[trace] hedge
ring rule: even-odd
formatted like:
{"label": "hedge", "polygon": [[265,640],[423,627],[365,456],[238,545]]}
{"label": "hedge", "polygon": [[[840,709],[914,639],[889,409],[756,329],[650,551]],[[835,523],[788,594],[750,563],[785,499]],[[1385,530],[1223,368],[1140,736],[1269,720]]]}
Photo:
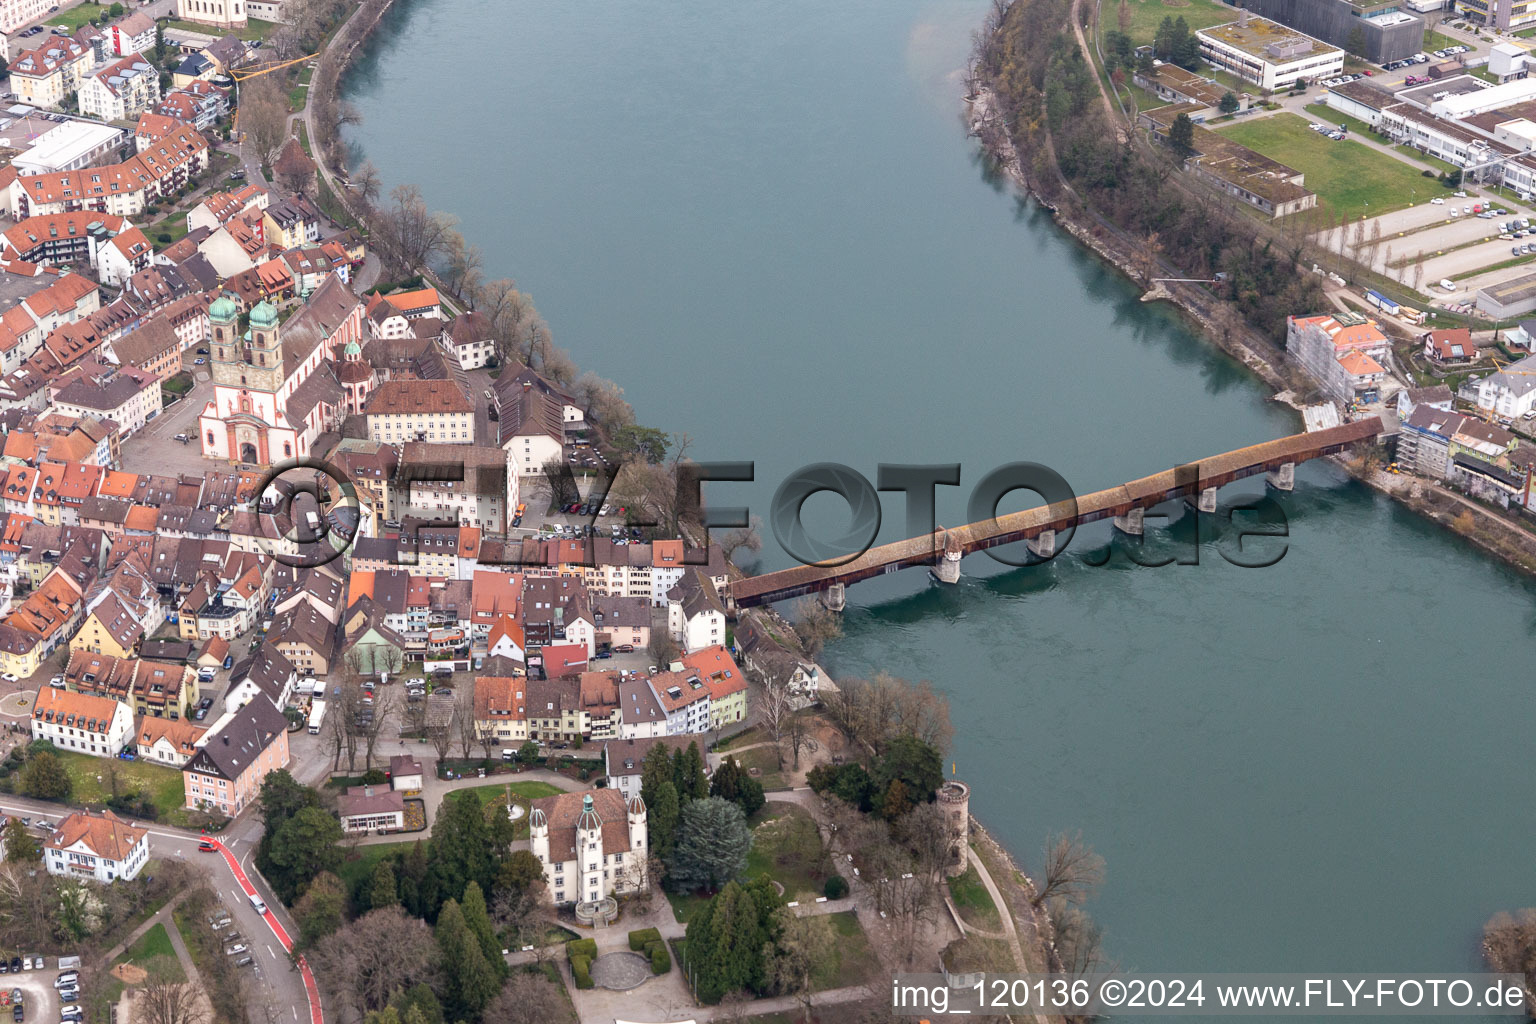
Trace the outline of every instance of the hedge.
{"label": "hedge", "polygon": [[589,962],[597,957],[597,946],[594,938],[569,940],[566,944],[567,955],[573,962],[578,957],[585,957]]}
{"label": "hedge", "polygon": [[651,943],[660,941],[661,937],[657,928],[652,927],[644,929],[634,930],[628,933],[630,950],[638,952],[647,949]]}
{"label": "hedge", "polygon": [[664,943],[658,939],[650,944],[646,948],[651,961],[652,972],[656,975],[662,975],[670,972],[672,964],[670,956]]}
{"label": "hedge", "polygon": [[576,985],[578,989],[593,989],[594,984],[590,975],[590,958],[578,955],[571,958],[571,968]]}

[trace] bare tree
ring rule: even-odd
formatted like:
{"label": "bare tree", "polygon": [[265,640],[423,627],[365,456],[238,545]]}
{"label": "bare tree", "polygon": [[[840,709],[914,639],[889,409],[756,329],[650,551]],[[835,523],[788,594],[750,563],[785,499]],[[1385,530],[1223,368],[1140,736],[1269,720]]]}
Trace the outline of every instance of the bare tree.
{"label": "bare tree", "polygon": [[754,514],[746,527],[727,531],[717,539],[726,560],[730,561],[737,551],[760,552],[763,544],[761,534],[762,519]]}
{"label": "bare tree", "polygon": [[375,236],[384,246],[392,268],[398,272],[411,273],[425,268],[446,251],[455,220],[449,215],[429,211],[418,185],[397,185],[390,193],[391,202],[375,216]]}
{"label": "bare tree", "polygon": [[799,636],[808,657],[814,659],[828,642],[841,636],[842,628],[839,615],[814,598],[802,598],[795,605],[792,617],[795,630]]}
{"label": "bare tree", "polygon": [[468,761],[477,738],[474,708],[474,685],[472,680],[467,683],[460,683],[455,695],[454,728],[460,744],[461,756]]}
{"label": "bare tree", "polygon": [[371,911],[320,941],[309,955],[309,962],[326,987],[346,1000],[358,1017],[382,1008],[395,991],[406,989],[417,983],[430,983],[436,980],[437,948],[430,928],[424,921],[409,916],[398,906]]}
{"label": "bare tree", "polygon": [[759,721],[774,741],[775,751],[779,760],[779,769],[783,768],[783,753],[781,744],[785,725],[792,714],[789,685],[794,662],[786,656],[781,658],[770,658],[762,671],[754,673],[758,691],[752,695],[752,705],[756,710]]}
{"label": "bare tree", "polygon": [[434,722],[429,720],[424,728],[428,738],[438,755],[440,761],[446,759],[451,748],[455,732],[455,726],[459,713],[457,703],[455,703],[448,720],[444,722]]}
{"label": "bare tree", "polygon": [[1081,903],[1103,880],[1104,860],[1082,841],[1080,832],[1072,835],[1060,834],[1048,839],[1045,851],[1044,878],[1032,902],[1035,907],[1043,905],[1048,899],[1057,898],[1072,904]]}
{"label": "bare tree", "polygon": [[542,971],[514,970],[498,994],[485,1009],[481,1017],[482,1024],[541,1024],[569,1015],[563,990],[546,978]]}
{"label": "bare tree", "polygon": [[280,82],[273,75],[253,79],[240,91],[238,117],[240,129],[261,164],[271,164],[288,138],[288,101]]}
{"label": "bare tree", "polygon": [[350,173],[350,181],[353,192],[368,206],[372,206],[380,194],[382,187],[382,179],[375,165],[370,161],[365,160],[359,167]]}
{"label": "bare tree", "polygon": [[400,691],[382,686],[376,687],[372,705],[362,705],[371,708],[372,714],[364,717],[359,728],[365,747],[365,771],[371,768],[377,742],[386,721],[393,717],[400,704]]}
{"label": "bare tree", "polygon": [[651,631],[650,639],[647,646],[647,651],[653,661],[659,668],[664,669],[679,657],[681,652],[677,644],[670,635],[666,628],[656,628]]}
{"label": "bare tree", "polygon": [[134,1024],[208,1024],[209,1018],[205,1008],[206,1004],[197,989],[189,983],[178,979],[172,964],[156,961],[150,962],[148,976],[142,984],[135,989],[132,1001]]}
{"label": "bare tree", "polygon": [[813,743],[809,734],[811,722],[809,716],[801,712],[793,712],[784,721],[784,737],[792,752],[794,768],[798,770],[800,766],[800,758],[802,751]]}
{"label": "bare tree", "polygon": [[918,871],[937,878],[950,864],[956,833],[947,814],[939,802],[920,803],[900,818],[896,826],[898,836],[912,854]]}
{"label": "bare tree", "polygon": [[942,902],[938,883],[933,875],[919,871],[908,871],[898,875],[887,876],[888,880],[878,883],[884,891],[884,902],[891,924],[896,952],[904,967],[913,966],[925,929],[937,922]]}
{"label": "bare tree", "polygon": [[811,1021],[813,975],[817,968],[832,957],[836,948],[836,938],[827,920],[821,916],[798,917],[788,907],[776,911],[778,938],[767,951],[764,968],[774,990],[780,994],[792,996],[801,1004],[804,1021]]}

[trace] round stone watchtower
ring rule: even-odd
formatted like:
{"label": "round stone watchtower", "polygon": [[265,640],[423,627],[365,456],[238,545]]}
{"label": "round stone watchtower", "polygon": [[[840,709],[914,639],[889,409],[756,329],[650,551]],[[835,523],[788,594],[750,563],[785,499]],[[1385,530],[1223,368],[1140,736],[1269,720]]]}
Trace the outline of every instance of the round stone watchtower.
{"label": "round stone watchtower", "polygon": [[946,872],[951,877],[963,874],[968,866],[968,846],[969,824],[968,804],[970,792],[968,785],[957,779],[952,778],[944,783],[937,793],[937,800],[949,817],[951,841],[951,857]]}

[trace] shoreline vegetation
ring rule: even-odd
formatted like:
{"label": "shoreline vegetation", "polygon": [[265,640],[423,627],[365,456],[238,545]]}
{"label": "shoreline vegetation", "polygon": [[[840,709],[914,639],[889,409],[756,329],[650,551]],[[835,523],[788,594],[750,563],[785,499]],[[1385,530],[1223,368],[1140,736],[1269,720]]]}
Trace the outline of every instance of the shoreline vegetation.
{"label": "shoreline vegetation", "polygon": [[[1092,24],[1094,7],[1079,0],[994,0],[975,39],[966,101],[968,126],[987,158],[1023,193],[1051,213],[1057,225],[1145,290],[1142,301],[1168,301],[1220,350],[1239,361],[1277,392],[1272,398],[1300,410],[1317,388],[1284,351],[1286,316],[1333,309],[1311,264],[1333,258],[1313,251],[1301,217],[1268,224],[1239,209],[1235,200],[1178,169],[1169,149],[1153,143],[1109,100],[1083,34]],[[1536,575],[1536,524],[1506,517],[1433,481],[1387,474],[1380,449],[1333,460],[1358,481],[1448,529],[1524,574]]]}

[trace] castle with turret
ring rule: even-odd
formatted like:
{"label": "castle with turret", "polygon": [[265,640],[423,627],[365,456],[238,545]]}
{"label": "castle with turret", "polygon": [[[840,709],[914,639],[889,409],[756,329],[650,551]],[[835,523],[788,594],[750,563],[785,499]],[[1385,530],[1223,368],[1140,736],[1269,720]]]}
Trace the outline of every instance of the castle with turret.
{"label": "castle with turret", "polygon": [[529,822],[531,851],[543,866],[549,897],[555,904],[594,903],[602,899],[645,890],[648,852],[645,802],[637,795],[627,801],[618,790],[605,788],[579,793],[565,793],[533,801]]}

